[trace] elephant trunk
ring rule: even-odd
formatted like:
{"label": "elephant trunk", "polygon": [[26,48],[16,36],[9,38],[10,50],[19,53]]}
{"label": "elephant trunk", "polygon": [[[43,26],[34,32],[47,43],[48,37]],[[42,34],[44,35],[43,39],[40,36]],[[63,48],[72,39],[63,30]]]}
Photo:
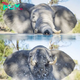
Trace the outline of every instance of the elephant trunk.
{"label": "elephant trunk", "polygon": [[47,24],[42,24],[40,28],[41,33],[43,33],[45,35],[51,35],[53,33],[51,27]]}
{"label": "elephant trunk", "polygon": [[60,33],[62,31],[58,31],[56,30],[54,25],[53,22],[52,18],[48,17],[44,18],[38,18],[36,22],[35,29],[35,33],[37,33],[39,29],[39,33],[40,32],[46,35],[46,34],[50,35],[54,32],[55,33]]}
{"label": "elephant trunk", "polygon": [[49,17],[50,18],[43,19],[43,22],[47,22],[50,27],[52,30],[52,32],[57,33],[57,34],[61,32],[61,30],[57,31],[55,28],[55,25],[53,23],[53,19]]}

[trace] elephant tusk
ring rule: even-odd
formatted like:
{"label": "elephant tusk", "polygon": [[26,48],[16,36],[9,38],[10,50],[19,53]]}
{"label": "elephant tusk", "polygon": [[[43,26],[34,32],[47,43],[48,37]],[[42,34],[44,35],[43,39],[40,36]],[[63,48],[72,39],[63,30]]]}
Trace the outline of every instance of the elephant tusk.
{"label": "elephant tusk", "polygon": [[56,34],[60,34],[61,32],[61,30],[53,32]]}
{"label": "elephant tusk", "polygon": [[37,60],[33,60],[31,57],[31,65],[34,66],[35,66],[37,62],[35,61]]}
{"label": "elephant tusk", "polygon": [[53,62],[49,62],[50,65],[54,65],[57,61],[57,57],[55,57],[55,60]]}
{"label": "elephant tusk", "polygon": [[38,33],[38,29],[36,29],[35,28],[34,33]]}

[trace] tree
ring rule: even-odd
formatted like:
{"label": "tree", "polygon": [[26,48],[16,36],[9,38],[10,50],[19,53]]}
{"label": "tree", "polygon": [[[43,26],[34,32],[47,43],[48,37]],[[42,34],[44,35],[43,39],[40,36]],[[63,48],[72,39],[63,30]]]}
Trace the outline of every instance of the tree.
{"label": "tree", "polygon": [[7,8],[4,10],[3,11],[3,6],[2,2],[5,2],[11,4],[9,3],[13,3],[14,5],[13,0],[0,0],[0,27],[3,27],[4,25],[3,15]]}
{"label": "tree", "polygon": [[13,49],[9,47],[11,46],[7,45],[6,45],[4,40],[0,40],[0,58],[2,56],[6,57],[12,53],[13,51]]}
{"label": "tree", "polygon": [[23,3],[21,2],[27,3],[31,3],[31,0],[19,0],[19,3]]}
{"label": "tree", "polygon": [[1,25],[4,25],[3,16],[3,15],[5,11],[4,9],[3,11],[3,6],[2,2],[7,2],[8,4],[8,0],[0,0],[0,23],[0,27],[3,27]]}
{"label": "tree", "polygon": [[13,50],[9,45],[5,45],[5,41],[4,40],[0,40],[0,65],[4,63],[5,59],[5,57],[6,57],[11,54],[12,54]]}
{"label": "tree", "polygon": [[79,19],[75,27],[72,32],[75,33],[80,33],[80,21]]}
{"label": "tree", "polygon": [[21,0],[19,0],[19,3],[21,3]]}
{"label": "tree", "polygon": [[50,5],[57,4],[60,2],[69,1],[67,0],[50,0],[48,4]]}

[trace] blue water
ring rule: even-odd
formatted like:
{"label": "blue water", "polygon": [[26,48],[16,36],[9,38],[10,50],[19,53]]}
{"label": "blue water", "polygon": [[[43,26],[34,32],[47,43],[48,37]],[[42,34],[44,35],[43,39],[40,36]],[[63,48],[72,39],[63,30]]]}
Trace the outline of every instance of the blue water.
{"label": "blue water", "polygon": [[[10,45],[12,48],[13,46],[11,44],[13,43],[16,47],[16,41],[19,40],[19,45],[20,49],[18,50],[27,49],[31,49],[38,45],[42,45],[48,48],[49,48],[49,44],[52,39],[52,43],[54,43],[60,46],[59,47],[58,49],[63,51],[67,53],[70,57],[76,60],[78,60],[79,65],[80,63],[80,34],[76,34],[68,35],[69,34],[63,35],[53,35],[49,36],[43,35],[34,35],[20,34],[0,34],[0,40],[4,40],[5,42],[5,44]],[[17,49],[14,49],[14,53],[16,50]]]}

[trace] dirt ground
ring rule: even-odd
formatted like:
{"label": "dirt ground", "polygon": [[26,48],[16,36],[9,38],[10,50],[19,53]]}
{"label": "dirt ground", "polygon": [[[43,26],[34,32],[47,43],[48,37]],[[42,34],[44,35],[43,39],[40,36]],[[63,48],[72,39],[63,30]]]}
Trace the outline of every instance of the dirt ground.
{"label": "dirt ground", "polygon": [[0,34],[7,34],[12,33],[10,29],[7,27],[0,27]]}
{"label": "dirt ground", "polygon": [[4,33],[8,34],[13,32],[10,32],[0,31],[0,34],[6,34]]}

